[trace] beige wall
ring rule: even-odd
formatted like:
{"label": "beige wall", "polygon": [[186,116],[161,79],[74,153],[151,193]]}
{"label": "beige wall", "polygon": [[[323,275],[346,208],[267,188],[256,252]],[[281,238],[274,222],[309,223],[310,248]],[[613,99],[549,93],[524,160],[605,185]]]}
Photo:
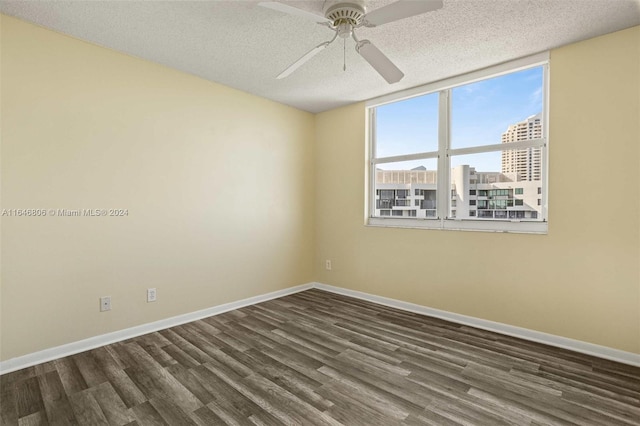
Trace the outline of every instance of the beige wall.
{"label": "beige wall", "polygon": [[[2,208],[128,208],[129,217],[86,217],[2,218],[1,360],[109,332],[312,281],[313,277],[314,170],[313,159],[314,115],[45,30],[12,18],[1,16],[2,80]],[[98,297],[112,295],[113,311],[99,313]],[[146,304],[146,287],[157,287],[158,302]]]}
{"label": "beige wall", "polygon": [[[435,308],[531,329],[633,352],[640,353],[640,127],[640,27],[636,27],[551,51],[550,142],[550,219],[548,236],[535,235],[378,228],[364,226],[365,136],[365,111],[362,103],[320,114],[316,116],[316,279],[321,282],[420,304]],[[332,271],[324,271],[324,259],[332,259]]]}

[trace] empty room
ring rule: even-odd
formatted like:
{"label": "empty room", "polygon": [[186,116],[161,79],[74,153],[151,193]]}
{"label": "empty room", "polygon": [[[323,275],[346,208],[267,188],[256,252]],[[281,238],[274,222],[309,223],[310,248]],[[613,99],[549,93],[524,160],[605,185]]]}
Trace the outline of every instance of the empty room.
{"label": "empty room", "polygon": [[0,0],[0,425],[640,425],[640,0],[25,1]]}

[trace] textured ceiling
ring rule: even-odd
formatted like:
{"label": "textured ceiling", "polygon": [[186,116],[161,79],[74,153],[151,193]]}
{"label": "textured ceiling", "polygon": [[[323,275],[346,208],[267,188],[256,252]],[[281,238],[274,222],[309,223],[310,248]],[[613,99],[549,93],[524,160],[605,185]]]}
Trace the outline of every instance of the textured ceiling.
{"label": "textured ceiling", "polygon": [[[355,51],[353,39],[346,42],[347,71],[343,71],[343,45],[341,40],[335,42],[288,78],[279,81],[274,78],[286,67],[317,44],[330,39],[333,33],[327,28],[304,19],[257,6],[258,1],[1,1],[0,8],[2,12],[75,37],[190,73],[194,75],[308,111],[317,112],[412,87],[640,24],[640,0],[444,0],[444,9],[388,24],[378,28],[361,28],[357,35],[372,41],[404,71],[406,77],[398,83],[389,86]],[[321,14],[324,1],[281,1],[290,5]],[[367,2],[369,11],[393,2],[389,0],[374,0]]]}

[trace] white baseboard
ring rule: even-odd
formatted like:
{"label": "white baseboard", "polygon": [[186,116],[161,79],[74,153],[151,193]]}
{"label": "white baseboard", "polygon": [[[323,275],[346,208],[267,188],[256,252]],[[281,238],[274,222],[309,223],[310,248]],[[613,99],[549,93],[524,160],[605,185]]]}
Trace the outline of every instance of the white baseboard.
{"label": "white baseboard", "polygon": [[443,319],[448,321],[519,338],[581,353],[626,364],[640,367],[640,354],[619,350],[595,344],[523,328],[454,313],[398,300],[319,283],[313,283],[314,288],[368,301],[378,304],[433,317]]}
{"label": "white baseboard", "polygon": [[17,357],[0,362],[0,375],[63,357],[75,354],[106,345],[138,336],[179,325],[218,314],[292,294],[312,288],[314,284],[310,283],[272,292],[229,303],[141,325],[97,336]]}
{"label": "white baseboard", "polygon": [[364,300],[378,304],[446,320],[453,322],[553,346],[622,363],[640,367],[640,355],[590,343],[545,333],[432,308],[398,300],[319,283],[309,283],[245,299],[220,305],[202,310],[173,317],[97,336],[3,361],[0,361],[0,375],[28,367],[138,336],[255,304],[314,288]]}

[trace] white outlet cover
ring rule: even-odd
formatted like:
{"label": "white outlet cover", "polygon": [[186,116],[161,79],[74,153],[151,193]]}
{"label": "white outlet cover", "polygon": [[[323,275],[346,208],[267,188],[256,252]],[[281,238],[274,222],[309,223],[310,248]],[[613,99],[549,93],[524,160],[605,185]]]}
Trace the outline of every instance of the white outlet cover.
{"label": "white outlet cover", "polygon": [[156,288],[149,288],[147,291],[147,302],[152,302],[156,301],[157,295]]}
{"label": "white outlet cover", "polygon": [[111,298],[110,296],[100,297],[100,311],[103,312],[111,310]]}

